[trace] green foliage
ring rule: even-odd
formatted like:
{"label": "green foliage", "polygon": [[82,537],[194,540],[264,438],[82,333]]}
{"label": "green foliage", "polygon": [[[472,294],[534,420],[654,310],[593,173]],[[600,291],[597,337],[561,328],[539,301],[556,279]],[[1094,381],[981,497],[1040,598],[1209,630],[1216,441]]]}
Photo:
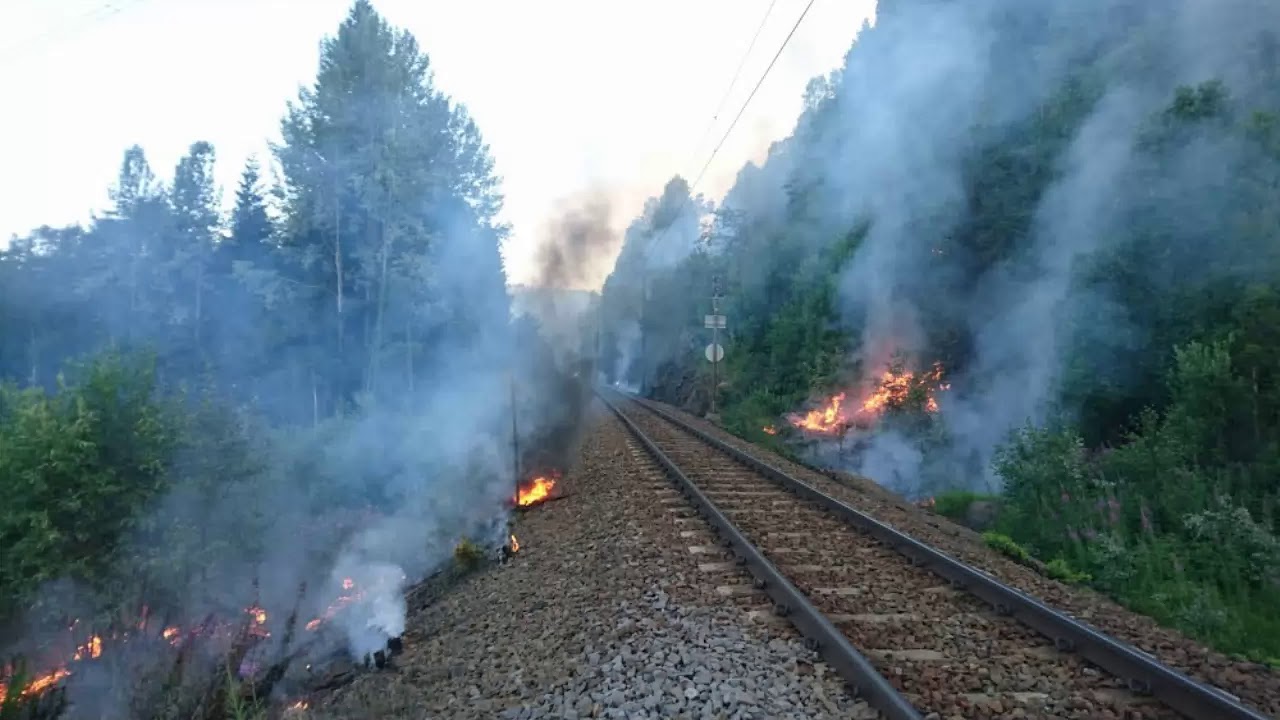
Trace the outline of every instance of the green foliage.
{"label": "green foliage", "polygon": [[950,490],[938,494],[933,497],[934,503],[932,510],[938,514],[956,521],[963,521],[971,504],[975,502],[996,502],[1000,500],[1000,496],[965,490]]}
{"label": "green foliage", "polygon": [[1170,400],[1164,411],[1147,411],[1124,445],[1104,453],[1089,454],[1078,435],[1069,430],[1023,430],[1002,450],[997,462],[1010,508],[1001,525],[1043,557],[1055,557],[1082,569],[1103,589],[1136,608],[1219,647],[1260,658],[1275,655],[1280,646],[1280,624],[1264,609],[1280,603],[1280,545],[1276,524],[1280,493],[1274,482],[1275,455],[1280,439],[1280,421],[1273,395],[1241,376],[1234,355],[1256,346],[1229,332],[1224,340],[1190,343],[1176,349],[1167,385]]}
{"label": "green foliage", "polygon": [[138,515],[165,487],[166,462],[179,441],[155,392],[151,366],[108,355],[76,370],[81,377],[52,394],[36,389],[20,390],[11,385],[0,387],[0,477],[6,477],[6,503],[0,518],[0,588],[0,616],[13,611],[40,583],[65,576],[93,583],[102,581],[110,569],[118,543],[136,526]]}
{"label": "green foliage", "polygon": [[1032,565],[1033,559],[1030,553],[1007,535],[993,531],[986,531],[982,536],[986,544],[997,551],[1013,560],[1022,564]]}
{"label": "green foliage", "polygon": [[1052,578],[1068,584],[1082,584],[1090,582],[1092,578],[1088,573],[1078,572],[1072,569],[1065,559],[1061,558],[1056,558],[1045,564],[1045,571],[1048,576]]}
{"label": "green foliage", "polygon": [[476,568],[482,562],[484,553],[482,548],[468,538],[463,538],[456,544],[453,554],[454,560],[458,565],[464,569],[469,570]]}
{"label": "green foliage", "polygon": [[226,699],[226,720],[264,720],[267,716],[267,711],[263,704],[254,697],[246,697],[242,684],[237,678],[234,669],[227,665],[226,670],[226,686],[224,691]]}

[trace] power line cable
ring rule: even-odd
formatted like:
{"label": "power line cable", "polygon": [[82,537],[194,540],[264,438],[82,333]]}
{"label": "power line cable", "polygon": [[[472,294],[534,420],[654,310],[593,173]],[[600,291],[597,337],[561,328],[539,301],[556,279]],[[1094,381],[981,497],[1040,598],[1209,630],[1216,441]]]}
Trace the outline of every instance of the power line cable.
{"label": "power line cable", "polygon": [[710,121],[704,131],[695,148],[695,157],[701,154],[705,142],[730,96],[753,49],[757,40],[778,0],[771,0],[767,9],[741,58],[728,86],[717,106]]}
{"label": "power line cable", "polygon": [[805,17],[814,4],[815,0],[809,0],[805,8],[793,26],[739,110],[719,142],[713,150],[690,188],[690,197],[692,197],[693,189],[699,184],[710,165],[734,129],[763,83],[799,27]]}
{"label": "power line cable", "polygon": [[[816,0],[809,0],[805,8],[798,18],[732,121],[706,161],[694,181],[690,186],[688,194],[674,215],[677,220],[694,196],[696,188],[703,178],[718,153],[733,131],[751,102],[811,8]],[[644,255],[647,257],[649,251],[661,241],[675,224],[675,219],[661,233],[652,239],[646,248]]]}
{"label": "power line cable", "polygon": [[[148,0],[127,0],[123,2],[117,2],[113,0],[79,16],[78,20],[88,22],[77,22],[77,18],[72,18],[72,32],[85,30],[95,24],[103,22],[119,14],[125,10],[142,4]],[[7,49],[0,49],[0,63],[5,63],[30,50],[46,44],[67,29],[67,25],[60,23],[57,27],[34,37],[25,43],[20,42]]]}

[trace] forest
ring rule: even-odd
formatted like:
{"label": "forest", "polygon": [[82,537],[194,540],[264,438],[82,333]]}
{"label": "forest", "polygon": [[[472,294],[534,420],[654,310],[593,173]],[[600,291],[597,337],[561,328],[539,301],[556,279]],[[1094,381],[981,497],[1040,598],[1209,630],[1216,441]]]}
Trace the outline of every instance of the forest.
{"label": "forest", "polygon": [[[154,653],[158,632],[170,643],[245,618],[265,653],[285,651],[297,618],[322,617],[326,604],[356,588],[372,610],[343,614],[330,638],[359,658],[404,631],[404,588],[449,558],[461,536],[488,547],[503,534],[512,492],[512,389],[530,462],[564,462],[579,410],[555,381],[569,371],[532,320],[513,321],[500,250],[509,229],[497,219],[503,200],[488,147],[466,109],[435,87],[429,59],[409,33],[389,25],[366,0],[355,0],[344,22],[321,46],[317,74],[285,108],[270,158],[251,159],[244,168],[228,215],[214,179],[215,147],[196,138],[169,176],[150,165],[143,146],[125,149],[107,210],[82,226],[41,227],[0,246],[0,465],[5,501],[0,513],[0,717],[15,711],[24,684],[65,680],[71,707],[115,717],[245,717],[215,704],[240,696],[219,691],[219,649]],[[95,669],[66,670],[72,654],[104,659]]]}
{"label": "forest", "polygon": [[[466,108],[436,87],[428,54],[363,0],[354,0],[346,20],[321,45],[317,74],[283,110],[272,154],[245,164],[227,214],[213,174],[218,150],[196,137],[175,168],[153,168],[142,145],[124,150],[108,209],[82,225],[34,228],[0,247],[0,652],[0,717],[8,720],[31,673],[84,654],[105,659],[98,671],[57,676],[71,700],[111,717],[250,717],[207,703],[223,655],[202,657],[204,673],[172,674],[173,653],[132,653],[112,630],[191,628],[211,617],[262,628],[267,650],[288,644],[295,618],[319,615],[352,584],[381,601],[340,621],[332,640],[359,656],[405,629],[402,590],[448,558],[462,536],[483,544],[499,534],[512,489],[511,396],[528,464],[566,462],[582,408],[567,398],[571,363],[594,354],[601,379],[704,414],[715,397],[719,422],[739,436],[807,461],[862,475],[982,531],[994,548],[1035,560],[1063,582],[1085,584],[1223,651],[1280,667],[1280,216],[1280,8],[1268,0],[1075,0],[881,0],[837,69],[808,83],[796,128],[715,199],[678,175],[659,188],[627,228],[615,267],[585,313],[514,320],[503,260],[502,192],[488,145]],[[713,306],[728,317],[716,387],[703,353]],[[553,287],[565,269],[559,257],[540,280]]]}
{"label": "forest", "polygon": [[[743,166],[727,196],[715,203],[675,176],[629,226],[617,265],[605,284],[600,303],[604,379],[704,414],[715,391],[721,424],[740,436],[804,460],[859,474],[984,531],[989,544],[1016,557],[1034,558],[1063,582],[1085,583],[1222,651],[1277,665],[1280,659],[1280,270],[1280,8],[1248,0],[1218,3],[1088,0],[1074,3],[919,0],[880,0],[875,23],[863,26],[840,68],[809,83],[794,132],[771,147],[764,162]],[[714,294],[729,322],[720,337],[726,353],[715,390],[703,352]]]}

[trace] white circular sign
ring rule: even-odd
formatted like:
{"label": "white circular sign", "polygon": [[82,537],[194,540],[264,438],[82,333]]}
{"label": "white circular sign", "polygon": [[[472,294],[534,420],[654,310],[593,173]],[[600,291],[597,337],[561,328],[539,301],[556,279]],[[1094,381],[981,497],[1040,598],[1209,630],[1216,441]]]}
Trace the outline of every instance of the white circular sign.
{"label": "white circular sign", "polygon": [[708,361],[713,363],[717,363],[723,360],[724,356],[724,349],[722,345],[714,343],[706,346],[704,353]]}

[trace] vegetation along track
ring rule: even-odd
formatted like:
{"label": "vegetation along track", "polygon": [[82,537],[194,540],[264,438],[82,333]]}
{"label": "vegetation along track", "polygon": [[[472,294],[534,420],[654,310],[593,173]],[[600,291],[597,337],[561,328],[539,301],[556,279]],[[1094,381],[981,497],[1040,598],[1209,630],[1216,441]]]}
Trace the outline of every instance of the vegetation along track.
{"label": "vegetation along track", "polygon": [[[861,694],[888,718],[949,717],[1192,718],[1196,720],[1267,717],[1241,705],[1235,698],[1172,670],[1144,653],[1107,636],[895,530],[741,450],[728,445],[647,402],[609,392],[604,399],[668,472],[756,579],[757,584]],[[704,553],[721,549],[690,548]]]}

